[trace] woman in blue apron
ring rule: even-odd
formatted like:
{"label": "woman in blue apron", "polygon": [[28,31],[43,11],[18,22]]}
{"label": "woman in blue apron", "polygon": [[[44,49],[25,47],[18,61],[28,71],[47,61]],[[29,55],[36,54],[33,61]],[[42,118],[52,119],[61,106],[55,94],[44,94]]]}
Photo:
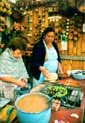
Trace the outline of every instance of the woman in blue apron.
{"label": "woman in blue apron", "polygon": [[42,34],[42,35],[39,42],[35,44],[34,48],[33,49],[32,60],[32,64],[31,68],[32,74],[34,79],[33,84],[35,86],[40,83],[44,82],[45,77],[49,77],[50,73],[56,73],[58,71],[62,74],[64,73],[61,65],[61,61],[58,48],[56,43],[54,41],[55,36],[55,32],[53,28],[51,27],[47,27]]}

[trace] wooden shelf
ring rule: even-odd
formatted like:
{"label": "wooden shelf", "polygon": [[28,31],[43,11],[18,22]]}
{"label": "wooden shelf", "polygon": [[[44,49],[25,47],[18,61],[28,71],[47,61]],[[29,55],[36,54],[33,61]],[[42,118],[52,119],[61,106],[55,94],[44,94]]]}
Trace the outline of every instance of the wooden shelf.
{"label": "wooden shelf", "polygon": [[61,59],[64,60],[76,60],[81,61],[85,61],[85,56],[70,56],[66,55],[68,56],[65,55],[61,55]]}

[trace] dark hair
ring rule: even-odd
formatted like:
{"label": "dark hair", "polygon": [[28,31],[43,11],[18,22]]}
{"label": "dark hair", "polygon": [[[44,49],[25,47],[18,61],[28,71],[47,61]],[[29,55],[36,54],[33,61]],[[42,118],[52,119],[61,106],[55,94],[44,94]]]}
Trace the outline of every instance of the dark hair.
{"label": "dark hair", "polygon": [[49,27],[45,28],[45,29],[42,33],[41,39],[45,38],[43,37],[46,36],[46,34],[50,32],[54,32],[55,34],[55,31],[53,27]]}
{"label": "dark hair", "polygon": [[26,50],[27,46],[27,43],[28,41],[26,37],[20,36],[22,37],[16,37],[12,39],[8,45],[8,49],[9,48],[13,50],[20,49],[21,51]]}

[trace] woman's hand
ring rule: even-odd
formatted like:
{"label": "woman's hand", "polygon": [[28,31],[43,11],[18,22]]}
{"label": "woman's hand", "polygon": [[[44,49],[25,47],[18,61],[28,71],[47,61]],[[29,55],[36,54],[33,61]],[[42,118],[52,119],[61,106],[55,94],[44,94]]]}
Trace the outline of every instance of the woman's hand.
{"label": "woman's hand", "polygon": [[26,87],[27,83],[27,79],[22,78],[18,80],[10,76],[6,76],[4,77],[0,77],[0,81],[1,80],[5,82],[12,83],[18,86],[22,87]]}
{"label": "woman's hand", "polygon": [[39,68],[43,75],[44,75],[47,79],[50,75],[49,71],[45,68],[41,66],[39,67],[41,68]]}
{"label": "woman's hand", "polygon": [[17,84],[18,82],[18,86],[22,87],[22,88],[26,87],[27,83],[28,82],[24,79],[20,79],[22,80],[18,80]]}

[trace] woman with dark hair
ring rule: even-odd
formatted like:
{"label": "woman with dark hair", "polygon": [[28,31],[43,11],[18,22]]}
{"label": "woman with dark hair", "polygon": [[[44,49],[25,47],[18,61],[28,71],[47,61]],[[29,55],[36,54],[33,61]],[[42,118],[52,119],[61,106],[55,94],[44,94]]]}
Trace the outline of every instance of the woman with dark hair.
{"label": "woman with dark hair", "polygon": [[12,40],[11,40],[7,47],[2,53],[1,55],[0,53],[0,90],[3,90],[4,92],[4,96],[7,98],[13,99],[13,97],[14,91],[17,86],[19,86],[23,88],[24,87],[26,87],[26,80],[29,76],[28,75],[24,64],[22,58],[22,52],[26,50],[27,46],[27,39],[26,39],[23,37],[16,37]]}
{"label": "woman with dark hair", "polygon": [[47,27],[42,34],[42,35],[39,42],[35,44],[34,49],[33,47],[32,62],[32,66],[31,70],[34,78],[34,86],[38,84],[43,82],[45,77],[48,77],[50,73],[56,73],[58,71],[62,74],[64,73],[61,65],[61,61],[58,48],[55,42],[54,41],[55,36],[55,32],[53,28],[51,27]]}

